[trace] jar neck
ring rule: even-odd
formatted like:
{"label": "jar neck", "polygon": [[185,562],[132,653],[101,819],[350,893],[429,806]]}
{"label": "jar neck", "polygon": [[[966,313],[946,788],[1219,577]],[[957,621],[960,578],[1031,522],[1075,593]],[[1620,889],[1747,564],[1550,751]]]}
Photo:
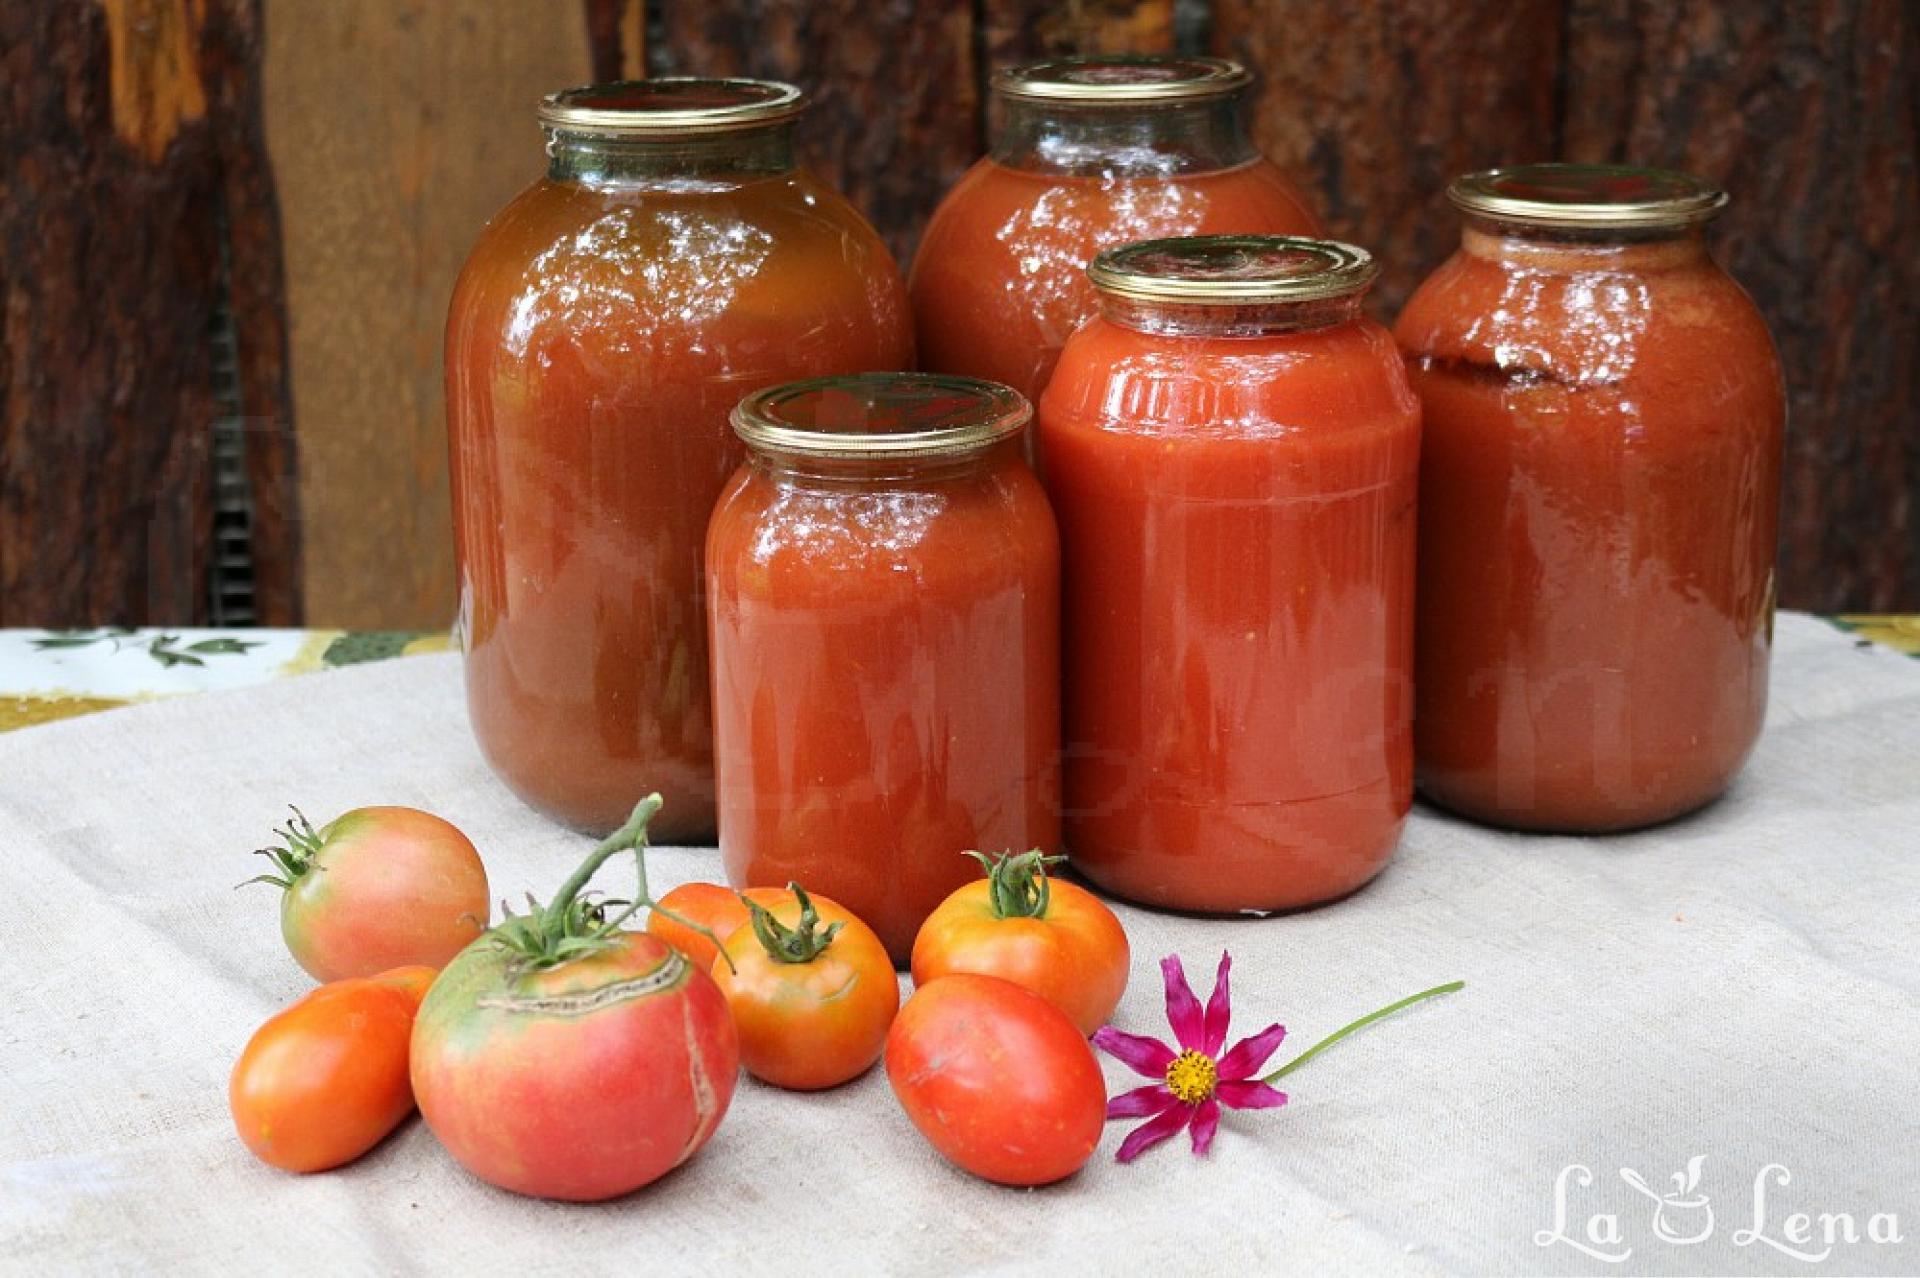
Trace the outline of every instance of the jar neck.
{"label": "jar neck", "polygon": [[1703,225],[1623,231],[1618,229],[1586,230],[1538,227],[1483,218],[1468,218],[1462,226],[1461,250],[1466,255],[1526,269],[1549,271],[1612,271],[1635,272],[1681,268],[1706,263],[1708,255]]}
{"label": "jar neck", "polygon": [[877,488],[912,488],[973,478],[1019,459],[1023,432],[987,445],[957,452],[911,457],[838,456],[828,457],[791,453],[767,447],[750,447],[747,462],[751,470],[781,484],[846,489]]}
{"label": "jar neck", "polygon": [[1261,337],[1328,329],[1356,320],[1361,314],[1362,293],[1303,302],[1254,304],[1242,303],[1211,305],[1157,303],[1102,294],[1099,300],[1100,312],[1107,321],[1140,332],[1162,336],[1223,337]]}
{"label": "jar neck", "polygon": [[546,147],[549,158],[548,177],[553,181],[597,185],[645,185],[706,180],[730,182],[785,173],[795,168],[792,121],[781,121],[754,128],[722,133],[646,138],[626,138],[549,129]]}
{"label": "jar neck", "polygon": [[1189,103],[1068,105],[1002,97],[1003,120],[989,155],[999,164],[1023,171],[1070,176],[1159,177],[1232,168],[1258,157],[1246,127],[1244,94],[1234,93]]}

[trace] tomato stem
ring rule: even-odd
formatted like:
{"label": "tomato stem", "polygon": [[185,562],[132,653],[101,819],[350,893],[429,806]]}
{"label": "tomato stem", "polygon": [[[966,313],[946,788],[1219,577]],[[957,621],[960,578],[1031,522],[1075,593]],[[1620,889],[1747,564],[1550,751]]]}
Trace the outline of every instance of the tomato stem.
{"label": "tomato stem", "polygon": [[236,886],[242,887],[255,883],[267,883],[289,891],[296,881],[311,870],[314,859],[323,847],[323,841],[302,812],[290,804],[293,815],[284,828],[275,828],[273,832],[282,838],[284,846],[270,846],[256,849],[254,854],[269,858],[280,872],[258,875]]}
{"label": "tomato stem", "polygon": [[786,926],[767,908],[744,895],[738,897],[749,910],[750,923],[756,937],[772,959],[782,964],[805,964],[811,962],[827,949],[844,925],[844,921],[836,921],[819,930],[821,920],[811,899],[798,883],[789,881],[788,886],[802,909],[796,927]]}
{"label": "tomato stem", "polygon": [[989,897],[995,918],[1046,917],[1050,901],[1050,886],[1046,867],[1064,861],[1064,856],[1048,856],[1037,848],[1017,855],[1003,854],[990,858],[976,850],[963,853],[981,862],[989,881]]}
{"label": "tomato stem", "polygon": [[1345,1026],[1324,1038],[1297,1057],[1258,1080],[1270,1084],[1296,1070],[1322,1051],[1362,1028],[1423,1000],[1461,990],[1465,981],[1453,981],[1404,998],[1371,1013]]}

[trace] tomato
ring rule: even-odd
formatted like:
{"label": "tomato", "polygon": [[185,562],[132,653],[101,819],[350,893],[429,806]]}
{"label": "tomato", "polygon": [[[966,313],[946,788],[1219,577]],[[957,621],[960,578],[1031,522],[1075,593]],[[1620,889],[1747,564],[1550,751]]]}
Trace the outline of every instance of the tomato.
{"label": "tomato", "polygon": [[699,924],[723,942],[750,921],[749,910],[741,896],[770,908],[793,899],[787,890],[772,888],[750,888],[741,893],[724,885],[691,881],[669,891],[648,916],[647,930],[672,945],[703,970],[711,971],[720,949],[708,936],[686,924]]}
{"label": "tomato", "polygon": [[917,987],[959,971],[1001,977],[1041,995],[1065,1012],[1085,1037],[1109,1021],[1127,984],[1130,954],[1127,938],[1117,917],[1102,901],[1078,885],[1049,877],[1044,866],[1054,860],[1034,851],[983,862],[988,876],[958,888],[943,901],[922,925],[912,946],[911,971]]}
{"label": "tomato", "polygon": [[886,1070],[894,1093],[919,1131],[944,1157],[973,1174],[1002,1184],[1024,1186],[1050,1183],[1072,1174],[1088,1160],[1101,1137],[1106,1102],[1103,1076],[1087,1040],[1065,1014],[1045,999],[1002,978],[964,974],[949,975],[917,989],[895,1019],[885,1050]]}
{"label": "tomato", "polygon": [[[738,1037],[724,998],[710,976],[655,934],[619,930],[624,917],[649,904],[642,858],[646,827],[661,800],[652,794],[638,806],[629,822],[595,849],[548,905],[508,919],[459,954],[432,987],[416,1021],[412,1044],[412,1080],[424,1120],[453,1156],[479,1178],[520,1194],[588,1202],[623,1195],[658,1178],[696,1153],[710,1137],[730,1105],[739,1069]],[[640,884],[626,913],[609,921],[582,891],[596,869],[621,851],[633,851]]]}
{"label": "tomato", "polygon": [[796,885],[770,908],[756,901],[749,924],[736,930],[724,947],[732,965],[717,962],[710,971],[730,1005],[740,1037],[742,1061],[748,1072],[773,1085],[800,1091],[834,1087],[864,1073],[880,1056],[899,1004],[898,982],[890,956],[874,930],[826,897],[810,897]]}
{"label": "tomato", "polygon": [[241,1139],[260,1160],[287,1171],[316,1172],[351,1162],[384,1139],[415,1107],[409,1080],[409,1043],[417,1010],[436,974],[431,967],[410,965],[370,977],[343,980],[320,986],[264,1023],[250,1039],[235,1066],[229,1084],[230,1109]]}
{"label": "tomato", "polygon": [[281,926],[287,948],[303,969],[320,981],[366,976],[404,965],[442,966],[484,930],[490,909],[486,872],[472,843],[453,825],[433,814],[401,806],[353,809],[316,831],[298,811],[281,834],[286,846],[260,850],[274,861],[278,872],[253,879],[282,887]]}

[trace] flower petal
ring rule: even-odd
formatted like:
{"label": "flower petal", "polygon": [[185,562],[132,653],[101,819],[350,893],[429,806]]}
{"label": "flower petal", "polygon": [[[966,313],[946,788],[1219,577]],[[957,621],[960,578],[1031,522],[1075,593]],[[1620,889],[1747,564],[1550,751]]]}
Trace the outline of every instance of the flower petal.
{"label": "flower petal", "polygon": [[1181,1103],[1164,1084],[1150,1084],[1111,1098],[1108,1103],[1106,1114],[1108,1120],[1139,1116],[1158,1115],[1168,1108]]}
{"label": "flower petal", "polygon": [[1178,1103],[1132,1131],[1123,1142],[1116,1155],[1118,1161],[1124,1163],[1131,1161],[1145,1150],[1167,1139],[1187,1124],[1193,1116],[1193,1107]]}
{"label": "flower petal", "polygon": [[1218,1076],[1224,1080],[1243,1080],[1252,1076],[1263,1066],[1279,1047],[1286,1033],[1283,1026],[1276,1023],[1236,1044],[1218,1063]]}
{"label": "flower petal", "polygon": [[1209,1150],[1219,1123],[1221,1105],[1215,1100],[1210,1098],[1198,1105],[1191,1121],[1190,1132],[1193,1154],[1205,1155]]}
{"label": "flower petal", "polygon": [[1117,1058],[1141,1075],[1152,1078],[1164,1078],[1167,1069],[1177,1054],[1170,1047],[1156,1040],[1118,1030],[1110,1025],[1095,1032],[1091,1040],[1094,1046]]}
{"label": "flower petal", "polygon": [[1210,1057],[1218,1059],[1226,1040],[1231,1015],[1229,980],[1231,958],[1228,952],[1223,951],[1212,993],[1206,1008],[1204,1022],[1204,1044],[1201,1050]]}
{"label": "flower petal", "polygon": [[1189,984],[1178,955],[1169,955],[1161,961],[1163,975],[1168,1019],[1177,1041],[1184,1050],[1203,1050],[1204,1019],[1199,1003]]}
{"label": "flower petal", "polygon": [[1258,1109],[1277,1108],[1286,1104],[1288,1099],[1286,1094],[1259,1080],[1243,1080],[1239,1081],[1227,1081],[1217,1084],[1215,1094],[1221,1104],[1233,1109]]}

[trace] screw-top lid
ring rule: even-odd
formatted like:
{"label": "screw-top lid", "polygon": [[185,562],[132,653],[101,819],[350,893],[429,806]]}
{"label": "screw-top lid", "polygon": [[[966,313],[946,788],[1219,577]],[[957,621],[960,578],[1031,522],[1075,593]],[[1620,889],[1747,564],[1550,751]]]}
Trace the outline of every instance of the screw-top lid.
{"label": "screw-top lid", "polygon": [[1684,172],[1632,166],[1544,163],[1493,169],[1461,176],[1448,187],[1448,199],[1465,213],[1503,221],[1569,229],[1622,229],[1684,226],[1706,221],[1723,210],[1729,199],[1722,189]]}
{"label": "screw-top lid", "polygon": [[865,373],[811,379],[776,385],[745,397],[730,414],[734,431],[748,445],[785,454],[829,458],[904,458],[942,456],[976,451],[1019,432],[1033,414],[1026,398],[1008,386],[980,379],[925,373]]}
{"label": "screw-top lid", "polygon": [[1129,300],[1210,305],[1291,303],[1335,298],[1364,292],[1378,272],[1371,254],[1344,242],[1300,237],[1261,235],[1213,235],[1143,241],[1100,252],[1088,269],[1089,280],[1103,293]]}
{"label": "screw-top lid", "polygon": [[1241,91],[1251,83],[1251,76],[1239,63],[1219,58],[1140,55],[1114,55],[1055,59],[1032,62],[996,71],[991,82],[994,92],[1007,98],[1069,104],[1104,105],[1167,103],[1220,96]]}
{"label": "screw-top lid", "polygon": [[736,78],[664,77],[576,87],[549,94],[538,110],[540,123],[551,130],[621,137],[650,138],[726,132],[757,127],[796,116],[806,107],[803,95],[797,87],[776,81]]}

